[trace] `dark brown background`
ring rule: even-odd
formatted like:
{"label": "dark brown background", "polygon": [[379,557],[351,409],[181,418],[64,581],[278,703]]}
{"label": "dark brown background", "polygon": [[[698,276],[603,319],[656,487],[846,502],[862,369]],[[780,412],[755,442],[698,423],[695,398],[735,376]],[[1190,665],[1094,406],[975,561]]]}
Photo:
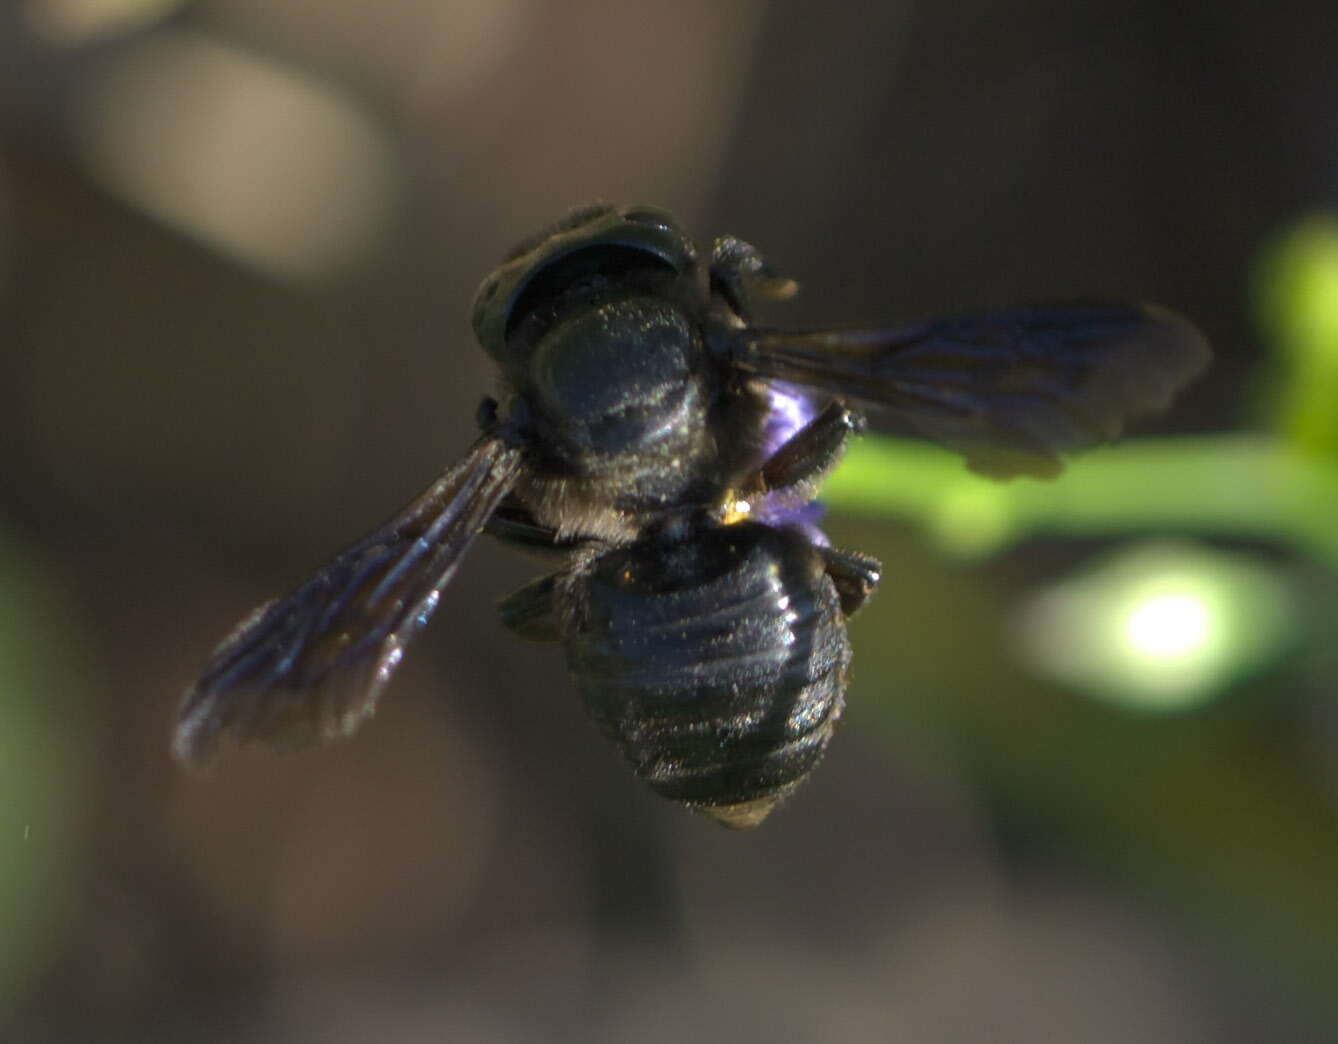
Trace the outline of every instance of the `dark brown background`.
{"label": "dark brown background", "polygon": [[[472,288],[512,241],[587,198],[651,202],[678,212],[702,237],[729,231],[756,242],[805,288],[786,321],[872,323],[983,303],[1089,294],[1156,298],[1197,317],[1217,345],[1219,363],[1160,430],[1221,430],[1251,423],[1262,352],[1246,293],[1253,259],[1271,237],[1338,194],[1338,21],[1333,4],[991,3],[606,3],[216,0],[96,40],[55,43],[35,4],[5,5],[0,17],[0,575],[17,607],[10,636],[30,680],[7,702],[23,832],[0,838],[15,879],[0,987],[0,1032],[16,1040],[632,1040],[1185,1041],[1316,1040],[1330,1030],[1338,831],[1323,768],[1335,745],[1306,753],[1295,676],[1273,678],[1265,698],[1171,725],[1132,724],[1026,678],[998,635],[1013,595],[1087,552],[1035,546],[979,570],[948,564],[898,525],[834,524],[837,538],[886,559],[885,590],[855,629],[858,667],[846,727],[812,783],[756,835],[733,836],[651,797],[584,720],[557,653],[520,645],[501,632],[491,603],[536,572],[533,564],[487,545],[474,553],[371,724],[353,744],[301,755],[235,754],[208,780],[185,779],[166,753],[177,695],[232,622],[404,501],[469,444],[474,406],[492,379],[467,330]],[[237,129],[142,56],[180,39],[211,42],[329,96],[373,130],[385,188],[365,242],[323,268],[281,273],[128,203],[89,158],[89,139],[108,127],[109,75],[138,75],[187,138]],[[304,159],[299,136],[249,142],[243,129],[200,179],[261,186]],[[349,171],[315,167],[304,191],[256,200],[319,230]],[[1099,735],[1110,770],[1073,785],[1066,765]],[[1242,809],[1230,782],[1257,765],[1270,799]],[[175,138],[141,148],[149,168],[171,163]]]}

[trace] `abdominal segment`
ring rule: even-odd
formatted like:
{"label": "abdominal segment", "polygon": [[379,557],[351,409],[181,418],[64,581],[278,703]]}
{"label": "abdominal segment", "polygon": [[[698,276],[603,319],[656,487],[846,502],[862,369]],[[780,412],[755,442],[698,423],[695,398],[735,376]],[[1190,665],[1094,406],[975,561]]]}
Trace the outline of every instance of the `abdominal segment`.
{"label": "abdominal segment", "polygon": [[850,650],[836,591],[813,547],[799,533],[748,522],[715,529],[677,544],[645,542],[605,552],[574,580],[568,595],[575,609],[566,641],[569,665],[594,720],[620,747],[636,773],[661,795],[728,816],[730,807],[768,807],[805,777],[820,759],[840,713]]}

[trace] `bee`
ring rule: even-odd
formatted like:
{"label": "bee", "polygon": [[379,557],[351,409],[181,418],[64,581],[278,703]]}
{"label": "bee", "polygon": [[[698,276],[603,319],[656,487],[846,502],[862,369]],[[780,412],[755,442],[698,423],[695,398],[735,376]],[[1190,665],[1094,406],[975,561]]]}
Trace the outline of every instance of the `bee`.
{"label": "bee", "polygon": [[483,281],[473,304],[473,332],[500,372],[502,393],[479,406],[479,436],[467,453],[389,521],[335,556],[294,591],[257,609],[217,648],[180,707],[173,752],[190,767],[209,764],[224,739],[292,748],[349,736],[373,713],[382,691],[479,533],[560,554],[562,566],[501,601],[501,620],[521,638],[560,643],[589,715],[654,791],[736,829],[753,828],[813,770],[841,715],[851,658],[846,622],[875,592],[882,567],[868,555],[832,548],[816,525],[818,488],[864,423],[856,402],[881,406],[990,477],[1053,476],[1063,455],[1115,438],[1133,416],[1161,409],[1208,363],[1207,343],[1190,323],[1159,307],[1125,303],[1068,303],[941,318],[880,329],[791,332],[753,325],[754,308],[796,292],[751,245],[733,237],[718,238],[705,259],[672,216],[658,208],[598,204],[582,207],[519,246]]}

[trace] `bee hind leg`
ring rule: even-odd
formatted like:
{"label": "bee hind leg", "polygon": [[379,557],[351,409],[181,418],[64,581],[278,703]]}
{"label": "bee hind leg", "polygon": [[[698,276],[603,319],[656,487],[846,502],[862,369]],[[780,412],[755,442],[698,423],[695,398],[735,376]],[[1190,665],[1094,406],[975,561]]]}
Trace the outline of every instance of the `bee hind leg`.
{"label": "bee hind leg", "polygon": [[828,575],[832,580],[839,597],[843,614],[848,618],[863,607],[876,590],[881,578],[882,567],[880,562],[871,556],[859,552],[845,551],[830,547],[817,547],[817,551],[822,558]]}

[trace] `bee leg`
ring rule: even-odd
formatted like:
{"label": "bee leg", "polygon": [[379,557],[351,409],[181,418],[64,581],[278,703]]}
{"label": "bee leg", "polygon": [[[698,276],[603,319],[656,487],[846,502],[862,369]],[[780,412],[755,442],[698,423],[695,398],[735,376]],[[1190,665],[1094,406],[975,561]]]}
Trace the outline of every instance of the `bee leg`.
{"label": "bee leg", "polygon": [[862,608],[875,591],[881,579],[882,564],[873,557],[857,552],[840,550],[830,547],[816,547],[818,554],[822,557],[826,571],[836,588],[843,614],[848,618]]}
{"label": "bee leg", "polygon": [[559,574],[551,574],[531,582],[500,601],[498,607],[502,622],[516,635],[527,640],[537,642],[556,642],[562,639],[556,608],[556,590]]}
{"label": "bee leg", "polygon": [[778,276],[754,246],[732,236],[715,239],[709,270],[711,291],[724,299],[738,316],[746,321],[751,318],[753,301],[782,301],[794,296],[799,286],[794,280]]}
{"label": "bee leg", "polygon": [[786,500],[804,504],[813,499],[822,480],[832,471],[843,456],[849,437],[864,428],[863,416],[839,401],[834,401],[779,448],[740,488],[744,496],[783,492]]}

